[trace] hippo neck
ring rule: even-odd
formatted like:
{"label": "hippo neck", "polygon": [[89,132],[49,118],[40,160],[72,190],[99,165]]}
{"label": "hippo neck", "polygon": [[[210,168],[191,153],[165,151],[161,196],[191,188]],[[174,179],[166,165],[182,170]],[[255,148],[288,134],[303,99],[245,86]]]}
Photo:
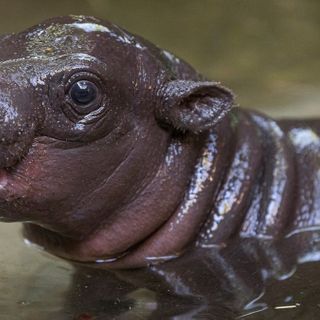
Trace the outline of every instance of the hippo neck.
{"label": "hippo neck", "polygon": [[236,144],[227,174],[218,192],[212,207],[197,239],[196,244],[201,247],[207,247],[224,246],[231,237],[236,236],[251,238],[276,239],[282,236],[290,237],[302,232],[310,230],[320,230],[320,190],[319,185],[320,155],[319,121],[277,121],[256,113],[240,111],[236,113],[238,124],[235,138]]}
{"label": "hippo neck", "polygon": [[[165,210],[166,214],[166,218],[158,224],[156,229],[148,234],[149,235],[124,257],[108,265],[108,267],[117,268],[138,267],[171,259],[181,254],[196,237],[200,229],[207,217],[208,212],[212,206],[216,195],[222,182],[231,159],[233,147],[233,130],[229,116],[227,117],[210,132],[204,136],[201,142],[201,147],[195,160],[192,166],[193,173],[189,179],[185,181],[183,193],[176,200],[176,205],[169,207]],[[151,207],[148,212],[153,222],[159,215],[159,210],[162,206],[162,202],[167,202],[168,193],[171,189],[164,186],[166,193],[165,198],[160,198],[161,201],[156,207]],[[168,179],[175,183],[184,177],[180,175],[174,176],[167,174]]]}
{"label": "hippo neck", "polygon": [[294,208],[292,197],[297,187],[295,167],[295,154],[287,135],[276,121],[264,116],[254,113],[247,113],[242,111],[238,114],[240,126],[238,126],[236,146],[233,159],[222,187],[219,192],[214,205],[197,239],[197,245],[202,247],[223,246],[231,237],[237,234],[243,237],[249,237],[269,239],[274,239],[284,232],[288,222],[288,216]]}

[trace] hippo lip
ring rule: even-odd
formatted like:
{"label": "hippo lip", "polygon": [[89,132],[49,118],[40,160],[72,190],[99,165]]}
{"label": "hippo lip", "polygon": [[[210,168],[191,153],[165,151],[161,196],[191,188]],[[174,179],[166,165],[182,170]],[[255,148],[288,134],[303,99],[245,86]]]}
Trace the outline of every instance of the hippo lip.
{"label": "hippo lip", "polygon": [[0,171],[0,189],[2,189],[7,185],[8,179],[8,173],[7,169],[3,168],[1,168]]}
{"label": "hippo lip", "polygon": [[0,171],[0,190],[5,189],[10,180],[10,186],[13,182],[11,178],[14,176],[15,171],[24,161],[29,152],[29,150],[32,144],[32,139],[30,143],[26,143],[22,141],[17,141],[11,144],[6,146],[2,145],[0,147],[0,154],[6,156],[6,160],[0,159],[1,164]]}
{"label": "hippo lip", "polygon": [[16,168],[18,167],[23,160],[20,160],[13,165],[9,167],[4,167],[0,168],[0,191],[3,190],[5,190],[8,185],[9,181],[11,186],[13,183],[13,181],[11,181]]}
{"label": "hippo lip", "polygon": [[16,178],[16,172],[20,165],[25,162],[23,157],[16,162],[12,165],[7,167],[0,167],[0,202],[4,200],[7,201],[9,196],[9,198],[14,195],[14,194],[19,188],[20,183],[19,182]]}

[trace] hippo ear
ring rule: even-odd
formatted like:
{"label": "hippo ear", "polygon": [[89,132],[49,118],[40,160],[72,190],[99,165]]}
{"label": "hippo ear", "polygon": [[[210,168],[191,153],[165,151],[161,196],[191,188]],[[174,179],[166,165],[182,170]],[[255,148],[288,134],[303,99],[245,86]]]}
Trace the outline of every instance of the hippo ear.
{"label": "hippo ear", "polygon": [[179,130],[195,132],[195,133],[210,129],[229,112],[233,104],[234,98],[232,92],[215,82],[203,82],[179,80],[175,80],[170,82],[164,87],[161,95],[162,101],[161,105],[157,111],[157,116],[159,120],[168,124]]}

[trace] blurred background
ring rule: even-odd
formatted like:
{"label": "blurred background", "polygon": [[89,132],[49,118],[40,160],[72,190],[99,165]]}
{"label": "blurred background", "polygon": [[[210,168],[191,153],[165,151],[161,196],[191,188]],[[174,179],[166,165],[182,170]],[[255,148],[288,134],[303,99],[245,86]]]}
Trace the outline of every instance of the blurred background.
{"label": "blurred background", "polygon": [[[38,0],[16,0],[6,1],[0,0],[0,33],[16,32],[52,16],[71,14],[93,15],[110,20],[133,32],[141,35],[158,45],[182,57],[209,78],[222,82],[236,93],[238,103],[245,107],[257,109],[276,117],[315,117],[320,115],[320,0],[200,0],[164,0],[160,1],[140,0],[63,0],[48,1]],[[72,319],[66,316],[65,296],[69,287],[73,271],[69,264],[29,248],[24,244],[19,232],[20,226],[15,224],[0,224],[1,241],[0,248],[0,318],[8,320],[15,319]]]}
{"label": "blurred background", "polygon": [[165,0],[159,1],[137,0],[133,1],[123,0],[60,0],[50,1],[34,0],[22,1],[13,0],[0,2],[0,33],[16,32],[47,18],[57,15],[76,14],[94,15],[114,22],[134,33],[139,34],[185,59],[203,73],[212,79],[221,81],[234,90],[241,106],[262,110],[274,116],[320,116],[320,2],[316,0],[228,0],[203,0],[199,1],[185,0]]}

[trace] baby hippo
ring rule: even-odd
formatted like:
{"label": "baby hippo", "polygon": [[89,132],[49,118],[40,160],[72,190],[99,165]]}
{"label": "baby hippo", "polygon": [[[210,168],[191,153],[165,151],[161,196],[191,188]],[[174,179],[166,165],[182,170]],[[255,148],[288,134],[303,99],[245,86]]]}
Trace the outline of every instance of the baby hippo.
{"label": "baby hippo", "polygon": [[135,36],[112,24],[92,17],[70,16],[51,19],[20,33],[2,36],[0,40],[0,217],[5,222],[23,221],[25,238],[64,259],[109,268],[137,268],[172,259],[184,253],[188,248],[224,246],[234,237],[247,237],[273,239],[320,227],[320,120],[275,121],[264,115],[234,107],[233,93],[218,82],[208,81],[185,62],[139,37]]}

